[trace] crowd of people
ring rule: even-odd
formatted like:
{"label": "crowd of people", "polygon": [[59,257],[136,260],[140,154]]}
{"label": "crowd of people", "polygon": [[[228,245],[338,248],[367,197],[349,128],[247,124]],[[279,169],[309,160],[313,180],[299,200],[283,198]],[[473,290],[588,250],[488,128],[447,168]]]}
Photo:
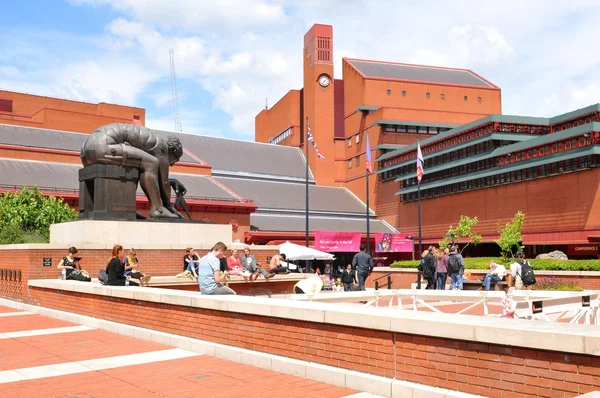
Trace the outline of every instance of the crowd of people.
{"label": "crowd of people", "polygon": [[[422,253],[421,263],[419,269],[427,283],[426,289],[430,289],[445,290],[448,277],[450,280],[450,290],[462,290],[466,279],[465,272],[465,263],[464,259],[458,250],[457,245],[450,248],[436,248],[430,245],[429,248]],[[535,283],[535,276],[531,267],[526,259],[523,252],[519,251],[516,255],[516,259],[510,266],[510,272],[502,265],[495,262],[491,261],[489,265],[489,271],[481,281],[481,289],[489,291],[493,285],[501,281],[508,275],[512,276],[515,289],[530,289]]]}

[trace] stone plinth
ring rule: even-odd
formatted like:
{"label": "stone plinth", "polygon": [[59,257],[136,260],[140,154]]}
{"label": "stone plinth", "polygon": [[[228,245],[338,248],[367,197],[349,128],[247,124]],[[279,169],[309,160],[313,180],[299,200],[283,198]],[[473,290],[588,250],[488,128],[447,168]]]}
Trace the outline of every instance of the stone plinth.
{"label": "stone plinth", "polygon": [[232,227],[228,224],[208,224],[181,222],[117,221],[86,220],[79,220],[65,223],[50,225],[50,244],[61,244],[66,247],[88,245],[92,244],[112,246],[117,243],[125,247],[154,246],[158,249],[162,247],[174,245],[196,247],[212,247],[216,242],[221,241],[227,245],[232,243]]}
{"label": "stone plinth", "polygon": [[104,165],[97,164],[79,169],[80,192],[79,203],[79,219],[112,220],[136,220],[136,196],[139,177],[139,172],[137,168],[112,165]]}

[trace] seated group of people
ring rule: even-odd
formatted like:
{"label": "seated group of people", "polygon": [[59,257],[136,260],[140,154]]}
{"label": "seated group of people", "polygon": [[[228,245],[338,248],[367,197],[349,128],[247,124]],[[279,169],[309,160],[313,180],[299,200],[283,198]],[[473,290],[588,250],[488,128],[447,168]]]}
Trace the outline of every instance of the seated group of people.
{"label": "seated group of people", "polygon": [[[261,263],[257,261],[255,256],[250,251],[250,247],[245,247],[240,257],[236,248],[232,249],[231,255],[227,257],[222,252],[219,257],[219,270],[224,278],[224,284],[226,285],[231,275],[242,276],[245,281],[253,281],[257,280],[259,276],[263,276],[267,281],[279,273],[288,274],[291,272],[285,267],[283,267],[281,262],[286,260],[286,255],[283,253],[272,257],[269,263],[269,272],[263,269]],[[191,247],[186,249],[186,253],[184,256],[184,271],[189,271],[193,276],[198,277],[198,268],[201,260],[196,251]]]}
{"label": "seated group of people", "polygon": [[508,283],[509,286],[513,285],[513,277],[514,279],[514,288],[518,290],[525,289],[531,289],[536,282],[535,276],[532,269],[523,252],[519,251],[516,255],[516,261],[510,265],[510,271],[509,273],[503,265],[495,263],[494,261],[490,262],[490,271],[486,275],[482,281],[482,288],[489,291],[492,283],[496,283],[502,281],[506,275],[509,278]]}
{"label": "seated group of people", "polygon": [[[126,257],[122,245],[114,245],[111,256],[105,270],[107,277],[105,284],[112,286],[123,286],[127,285],[136,286],[147,286],[151,276],[143,274],[139,269],[139,261],[136,255],[136,251],[133,247]],[[82,270],[80,265],[81,257],[76,257],[78,250],[74,247],[70,247],[66,256],[62,258],[57,267],[59,269],[64,270],[65,279],[72,280],[87,281],[91,281],[91,279],[86,271]]]}

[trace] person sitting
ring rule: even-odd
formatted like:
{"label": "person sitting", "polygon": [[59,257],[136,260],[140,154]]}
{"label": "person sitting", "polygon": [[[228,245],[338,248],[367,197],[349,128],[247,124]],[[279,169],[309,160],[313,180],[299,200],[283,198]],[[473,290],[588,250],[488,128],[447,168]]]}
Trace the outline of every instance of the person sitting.
{"label": "person sitting", "polygon": [[503,279],[506,273],[505,267],[492,261],[491,261],[489,265],[490,271],[485,277],[482,283],[482,287],[487,291],[491,290],[490,289],[491,282],[497,283]]}
{"label": "person sitting", "polygon": [[65,279],[69,279],[70,275],[75,270],[80,270],[79,262],[79,258],[74,256],[79,252],[75,247],[70,247],[68,250],[68,254],[64,257],[61,260],[57,266],[57,269],[65,269],[66,272]]}
{"label": "person sitting", "polygon": [[124,264],[124,272],[125,276],[130,278],[139,280],[140,286],[148,286],[148,283],[151,278],[151,276],[143,274],[138,269],[138,265],[139,261],[136,255],[136,250],[133,248],[131,248],[127,257],[125,257]]}
{"label": "person sitting", "polygon": [[188,247],[187,249],[186,247],[186,254],[185,254],[183,259],[184,263],[183,271],[190,271],[195,277],[196,275],[196,269],[198,264],[199,258],[198,254],[197,253],[192,247]]}
{"label": "person sitting", "polygon": [[235,295],[236,292],[221,283],[225,280],[220,271],[220,260],[223,256],[223,252],[227,249],[226,245],[221,242],[217,242],[210,252],[199,260],[198,278],[201,295]]}
{"label": "person sitting", "polygon": [[243,277],[245,281],[249,281],[250,274],[243,266],[240,259],[237,254],[238,250],[233,248],[231,255],[227,259],[227,264],[230,275],[238,275]]}
{"label": "person sitting", "polygon": [[266,279],[268,279],[272,278],[275,274],[279,274],[281,273],[288,274],[291,272],[286,267],[282,266],[281,261],[285,261],[286,260],[286,256],[283,252],[281,254],[273,256],[270,261],[269,266],[269,278]]}
{"label": "person sitting", "polygon": [[[125,276],[123,263],[124,253],[123,247],[120,245],[114,245],[112,252],[112,257],[107,265],[106,272],[108,276],[107,285],[112,286],[125,286],[129,279]],[[129,281],[129,286],[140,286],[137,282],[133,281]]]}
{"label": "person sitting", "polygon": [[268,274],[264,269],[260,268],[260,263],[256,259],[254,255],[250,253],[250,248],[245,246],[244,251],[241,259],[243,267],[251,274],[250,279],[252,281],[256,280],[260,274],[267,280]]}

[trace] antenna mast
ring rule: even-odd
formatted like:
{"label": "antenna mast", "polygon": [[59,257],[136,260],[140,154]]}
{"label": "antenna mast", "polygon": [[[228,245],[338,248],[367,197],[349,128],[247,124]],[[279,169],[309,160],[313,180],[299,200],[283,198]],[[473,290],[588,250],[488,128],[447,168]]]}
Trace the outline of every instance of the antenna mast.
{"label": "antenna mast", "polygon": [[172,89],[173,109],[174,114],[175,130],[177,132],[181,132],[182,130],[179,114],[178,100],[177,93],[176,77],[174,57],[174,50],[170,49],[169,51]]}

